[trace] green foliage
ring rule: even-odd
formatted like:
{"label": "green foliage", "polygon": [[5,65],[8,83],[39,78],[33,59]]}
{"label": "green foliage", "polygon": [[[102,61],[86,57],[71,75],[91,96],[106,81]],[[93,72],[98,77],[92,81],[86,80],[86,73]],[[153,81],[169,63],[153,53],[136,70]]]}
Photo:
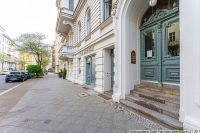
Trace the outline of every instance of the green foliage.
{"label": "green foliage", "polygon": [[67,71],[65,67],[63,70],[62,76],[64,80],[66,77]]}
{"label": "green foliage", "polygon": [[58,74],[58,75],[60,79],[63,75],[63,73],[62,68]]}
{"label": "green foliage", "polygon": [[28,67],[27,65],[27,70],[31,75],[35,75],[36,77],[43,76],[43,71],[41,66],[37,65],[29,65]]}
{"label": "green foliage", "polygon": [[63,69],[62,68],[58,74],[59,77],[61,78],[61,76],[64,80],[66,78],[67,72],[66,68]]}
{"label": "green foliage", "polygon": [[50,45],[48,44],[43,43],[43,40],[47,39],[45,38],[47,37],[44,34],[40,33],[35,32],[37,33],[26,33],[21,35],[16,39],[16,43],[18,43],[18,49],[19,51],[32,54],[35,58],[36,61],[38,65],[45,67],[49,62],[50,52]]}

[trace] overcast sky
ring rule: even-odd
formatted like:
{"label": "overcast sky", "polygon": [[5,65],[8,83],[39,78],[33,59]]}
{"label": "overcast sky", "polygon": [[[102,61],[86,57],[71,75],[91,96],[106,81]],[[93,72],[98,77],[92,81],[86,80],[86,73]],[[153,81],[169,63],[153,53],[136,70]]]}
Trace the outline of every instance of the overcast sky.
{"label": "overcast sky", "polygon": [[55,4],[56,0],[0,0],[0,26],[2,26],[5,30],[7,35],[14,39],[18,36],[23,33],[32,32],[41,32],[47,35],[47,39],[45,42],[51,44],[55,38],[55,32],[56,18],[57,12]]}

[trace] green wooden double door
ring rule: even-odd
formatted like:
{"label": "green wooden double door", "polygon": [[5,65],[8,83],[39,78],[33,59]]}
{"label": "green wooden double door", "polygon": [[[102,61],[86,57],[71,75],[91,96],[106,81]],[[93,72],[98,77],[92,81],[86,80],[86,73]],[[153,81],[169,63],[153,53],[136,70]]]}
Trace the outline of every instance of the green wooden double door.
{"label": "green wooden double door", "polygon": [[178,9],[174,9],[170,11],[163,10],[163,11],[159,10],[154,13],[150,18],[141,25],[140,30],[141,41],[140,45],[141,53],[141,80],[154,81],[162,84],[163,83],[175,83],[179,84],[180,80],[180,59],[179,55],[180,51],[180,43],[179,16]]}

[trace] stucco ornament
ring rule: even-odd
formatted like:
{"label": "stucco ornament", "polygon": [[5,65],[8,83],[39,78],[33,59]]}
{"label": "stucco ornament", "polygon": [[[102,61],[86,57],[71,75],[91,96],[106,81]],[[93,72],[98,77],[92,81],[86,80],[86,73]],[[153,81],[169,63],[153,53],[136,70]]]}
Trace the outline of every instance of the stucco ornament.
{"label": "stucco ornament", "polygon": [[113,0],[112,5],[112,16],[115,16],[117,11],[117,7],[119,2],[119,0]]}
{"label": "stucco ornament", "polygon": [[157,0],[150,0],[149,3],[150,6],[153,7],[157,4]]}

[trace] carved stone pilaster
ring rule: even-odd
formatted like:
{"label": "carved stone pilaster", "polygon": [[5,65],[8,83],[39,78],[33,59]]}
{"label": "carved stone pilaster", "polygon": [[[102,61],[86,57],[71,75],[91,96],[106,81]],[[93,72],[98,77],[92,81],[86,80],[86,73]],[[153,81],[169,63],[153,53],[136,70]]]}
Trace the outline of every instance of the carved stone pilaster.
{"label": "carved stone pilaster", "polygon": [[112,13],[111,11],[112,16],[115,16],[117,11],[117,7],[119,2],[119,0],[113,0],[112,5]]}

